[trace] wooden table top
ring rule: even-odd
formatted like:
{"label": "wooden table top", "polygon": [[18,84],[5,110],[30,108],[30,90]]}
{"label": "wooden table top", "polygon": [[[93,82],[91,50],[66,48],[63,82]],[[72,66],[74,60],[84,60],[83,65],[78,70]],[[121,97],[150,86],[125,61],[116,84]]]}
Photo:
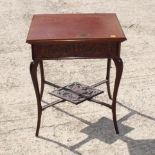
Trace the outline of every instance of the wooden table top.
{"label": "wooden table top", "polygon": [[121,42],[126,40],[126,38],[116,15],[117,14],[111,13],[105,13],[101,14],[100,13],[96,14],[40,14],[34,15],[31,24],[27,38],[26,42],[31,44],[44,43],[48,43],[56,41],[109,41],[116,41]]}

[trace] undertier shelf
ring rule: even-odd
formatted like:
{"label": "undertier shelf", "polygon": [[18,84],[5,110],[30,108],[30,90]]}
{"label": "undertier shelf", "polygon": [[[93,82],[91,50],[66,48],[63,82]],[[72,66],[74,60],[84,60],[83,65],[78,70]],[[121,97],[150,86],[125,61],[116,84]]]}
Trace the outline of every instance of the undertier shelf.
{"label": "undertier shelf", "polygon": [[52,93],[51,91],[51,94],[59,98],[66,100],[75,104],[78,104],[86,100],[88,100],[104,92],[102,91],[89,86],[83,84],[77,83],[79,82],[75,82],[73,83],[68,85],[53,91]]}

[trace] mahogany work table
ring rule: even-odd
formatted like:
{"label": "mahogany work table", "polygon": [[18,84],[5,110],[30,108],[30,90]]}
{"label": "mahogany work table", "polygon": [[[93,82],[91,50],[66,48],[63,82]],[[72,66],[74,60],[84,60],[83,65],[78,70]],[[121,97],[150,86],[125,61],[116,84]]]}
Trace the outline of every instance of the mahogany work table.
{"label": "mahogany work table", "polygon": [[[36,136],[38,136],[39,132],[42,112],[47,108],[54,105],[67,100],[76,104],[78,104],[86,100],[92,101],[98,103],[107,107],[112,110],[113,119],[115,130],[117,134],[119,133],[116,116],[116,102],[117,94],[122,73],[123,69],[123,63],[120,57],[120,52],[121,42],[125,41],[126,39],[116,15],[116,14],[111,13],[105,14],[42,14],[34,15],[31,24],[26,42],[31,44],[32,50],[32,58],[33,60],[30,65],[30,71],[34,87],[37,100],[38,114],[38,119],[37,123]],[[98,59],[107,58],[107,68],[106,79],[94,85],[90,86],[83,85],[76,82],[70,85],[63,87],[61,87],[45,80],[43,65],[43,60],[71,59]],[[44,84],[48,84],[59,89],[50,94],[62,98],[57,100],[50,104],[44,106],[43,107],[41,103],[44,89]],[[94,88],[106,82],[108,95],[112,101],[111,105],[95,99],[93,97],[104,92]],[[116,68],[116,76],[114,86],[113,96],[111,95],[110,88],[110,76],[111,60],[113,60]],[[37,75],[37,69],[38,65],[40,66],[41,80],[41,86],[39,90]]]}

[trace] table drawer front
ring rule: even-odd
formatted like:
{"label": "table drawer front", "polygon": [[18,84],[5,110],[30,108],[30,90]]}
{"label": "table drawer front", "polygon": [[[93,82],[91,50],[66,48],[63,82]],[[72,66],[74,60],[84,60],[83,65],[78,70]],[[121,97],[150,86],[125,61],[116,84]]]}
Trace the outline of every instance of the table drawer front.
{"label": "table drawer front", "polygon": [[33,59],[61,59],[71,57],[88,58],[99,58],[116,57],[118,54],[118,47],[117,43],[95,43],[97,44],[91,43],[87,44],[83,43],[84,44],[80,43],[81,44],[75,43],[77,44],[62,44],[44,45],[33,45]]}

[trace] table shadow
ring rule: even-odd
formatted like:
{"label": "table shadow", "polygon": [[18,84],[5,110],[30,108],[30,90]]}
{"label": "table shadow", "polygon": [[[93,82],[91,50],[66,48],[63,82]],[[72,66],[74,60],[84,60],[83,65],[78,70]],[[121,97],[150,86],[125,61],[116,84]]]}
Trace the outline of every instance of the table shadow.
{"label": "table shadow", "polygon": [[96,122],[94,123],[92,123],[84,119],[74,115],[58,107],[54,106],[52,107],[64,113],[69,116],[74,118],[88,125],[86,127],[79,132],[81,132],[87,135],[87,138],[76,144],[71,146],[68,146],[66,145],[51,139],[41,136],[38,137],[42,139],[56,144],[78,155],[82,155],[82,153],[78,152],[77,149],[81,147],[83,145],[94,139],[97,139],[101,141],[110,145],[114,143],[118,140],[120,140],[126,143],[128,147],[128,149],[129,155],[154,155],[155,153],[155,139],[134,139],[127,136],[126,135],[133,130],[135,129],[133,128],[123,124],[128,118],[135,114],[137,114],[152,120],[155,120],[155,119],[149,116],[142,114],[137,111],[133,110],[130,108],[119,102],[118,104],[129,110],[130,112],[118,121],[119,131],[120,129],[120,133],[119,135],[115,134],[113,123],[113,121],[105,117],[103,117]]}

